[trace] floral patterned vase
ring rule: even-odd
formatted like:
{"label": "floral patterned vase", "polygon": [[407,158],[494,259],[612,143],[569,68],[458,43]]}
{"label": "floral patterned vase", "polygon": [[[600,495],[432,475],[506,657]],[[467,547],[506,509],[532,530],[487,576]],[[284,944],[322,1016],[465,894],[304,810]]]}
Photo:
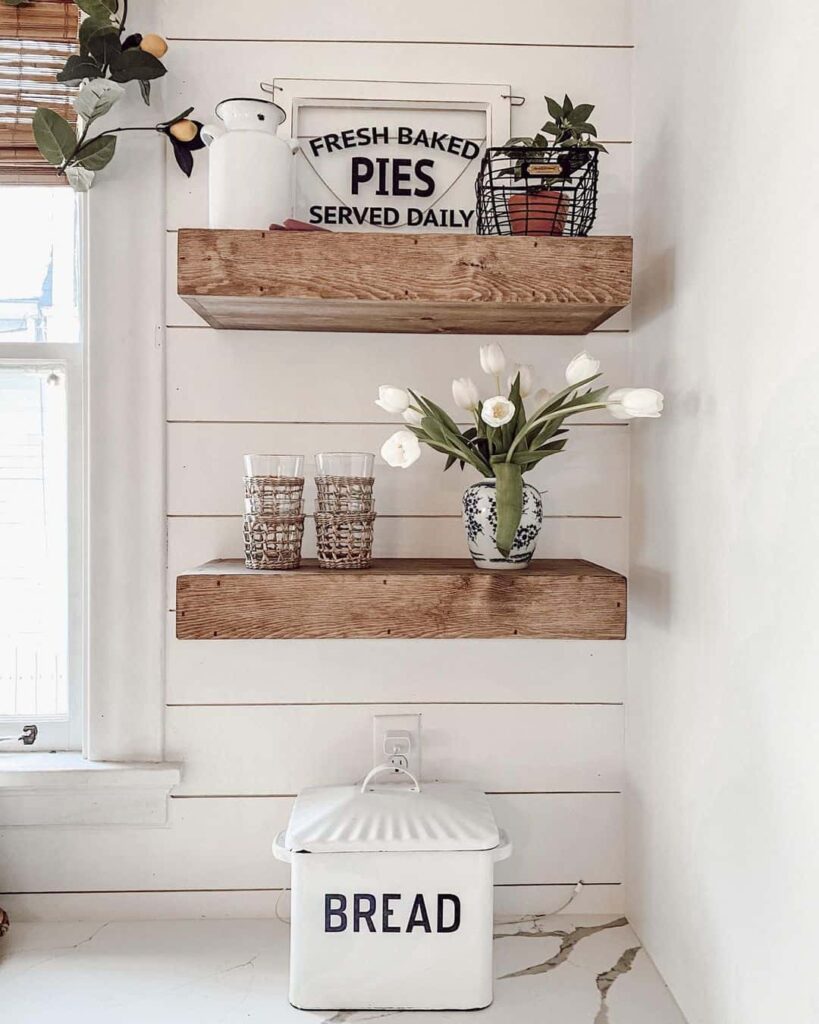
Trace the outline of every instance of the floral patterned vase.
{"label": "floral patterned vase", "polygon": [[543,507],[540,493],[532,485],[524,483],[523,490],[522,517],[508,558],[498,550],[495,542],[497,523],[496,485],[494,480],[484,480],[468,487],[463,496],[463,516],[470,553],[478,568],[507,570],[526,568],[531,560],[536,547],[543,520]]}

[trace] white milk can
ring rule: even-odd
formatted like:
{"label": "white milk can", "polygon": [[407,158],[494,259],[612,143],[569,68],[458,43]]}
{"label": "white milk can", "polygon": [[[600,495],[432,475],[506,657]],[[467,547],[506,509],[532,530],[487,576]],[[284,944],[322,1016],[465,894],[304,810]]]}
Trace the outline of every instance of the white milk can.
{"label": "white milk can", "polygon": [[273,224],[281,224],[292,216],[292,173],[293,147],[277,135],[277,127],[285,121],[285,111],[275,103],[260,99],[234,98],[224,100],[217,105],[215,112],[221,123],[204,125],[201,135],[209,150],[209,226],[215,229],[267,229]]}
{"label": "white milk can", "polygon": [[274,856],[291,864],[292,886],[290,1001],[297,1008],[315,1010],[466,1010],[486,1007],[492,1000],[493,866],[511,854],[511,843],[497,825],[485,794],[476,788],[452,783],[420,783],[403,768],[412,785],[378,784],[374,779],[383,772],[396,773],[392,765],[377,765],[360,785],[303,789],[295,802],[287,831],[279,834],[273,845]]}

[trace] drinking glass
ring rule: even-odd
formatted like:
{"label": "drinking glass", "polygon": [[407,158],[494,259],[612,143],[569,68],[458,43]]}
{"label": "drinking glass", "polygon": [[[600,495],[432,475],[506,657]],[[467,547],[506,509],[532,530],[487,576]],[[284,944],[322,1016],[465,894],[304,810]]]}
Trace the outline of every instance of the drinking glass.
{"label": "drinking glass", "polygon": [[266,455],[244,455],[245,476],[249,477],[272,477],[303,478],[304,468],[304,455],[288,455],[268,454]]}
{"label": "drinking glass", "polygon": [[373,453],[339,452],[331,452],[327,453],[318,453],[315,458],[318,477],[337,477],[367,479],[373,477],[374,457]]}
{"label": "drinking glass", "polygon": [[244,455],[245,474],[244,482],[245,512],[252,515],[275,516],[291,516],[302,514],[302,496],[304,484],[304,457],[300,455]]}

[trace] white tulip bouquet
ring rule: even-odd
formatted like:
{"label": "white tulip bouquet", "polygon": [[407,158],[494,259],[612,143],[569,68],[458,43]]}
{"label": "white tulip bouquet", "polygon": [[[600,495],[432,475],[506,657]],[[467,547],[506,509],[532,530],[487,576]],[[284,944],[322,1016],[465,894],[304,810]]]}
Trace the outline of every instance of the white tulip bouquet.
{"label": "white tulip bouquet", "polygon": [[[474,425],[463,430],[441,407],[411,389],[382,385],[376,404],[389,413],[401,415],[408,426],[394,433],[382,446],[381,455],[390,466],[407,469],[420,458],[421,443],[446,456],[445,471],[458,462],[462,470],[467,463],[485,478],[495,478],[498,515],[496,544],[501,553],[508,557],[521,519],[523,476],[545,458],[562,452],[567,442],[565,420],[581,413],[605,409],[618,420],[661,416],[664,395],[650,388],[622,388],[610,392],[608,386],[590,387],[601,375],[599,362],[584,351],[572,359],[565,371],[566,387],[554,394],[542,389],[533,394],[533,412],[527,413],[524,402],[534,390],[534,370],[528,365],[509,366],[501,346],[495,343],[481,347],[480,360],[483,373],[494,379],[496,394],[483,400],[472,378],[457,378],[451,383],[454,403],[473,417]],[[500,383],[506,379],[505,395]]]}

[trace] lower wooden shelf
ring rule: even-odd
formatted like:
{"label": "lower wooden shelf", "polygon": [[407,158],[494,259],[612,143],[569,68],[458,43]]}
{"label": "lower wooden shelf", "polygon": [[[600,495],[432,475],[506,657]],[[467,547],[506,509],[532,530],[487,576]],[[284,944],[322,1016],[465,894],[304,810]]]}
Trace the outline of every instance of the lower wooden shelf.
{"label": "lower wooden shelf", "polygon": [[487,571],[476,568],[470,561],[450,559],[386,559],[375,561],[370,569],[339,571],[321,569],[315,561],[307,561],[296,571],[261,571],[247,569],[240,560],[213,561],[177,577],[176,630],[179,639],[462,638],[541,638],[624,639],[626,631],[627,580],[616,572],[583,560],[534,560],[526,571]]}

